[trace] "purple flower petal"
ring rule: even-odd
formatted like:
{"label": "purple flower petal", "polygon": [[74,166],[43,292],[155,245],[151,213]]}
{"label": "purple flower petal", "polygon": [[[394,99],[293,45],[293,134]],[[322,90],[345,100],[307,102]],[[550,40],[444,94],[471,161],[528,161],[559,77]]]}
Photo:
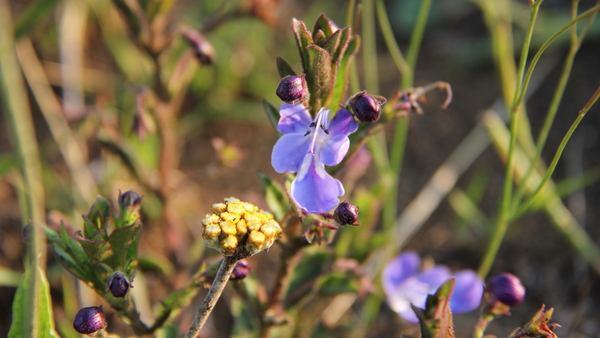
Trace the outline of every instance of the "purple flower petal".
{"label": "purple flower petal", "polygon": [[332,177],[325,171],[323,166],[313,154],[306,154],[304,160],[296,178],[292,183],[291,188],[291,194],[297,205],[309,213],[324,213],[334,208],[339,203],[339,197],[344,195],[344,189],[340,181]]}
{"label": "purple flower petal", "polygon": [[388,295],[388,301],[390,308],[396,312],[402,317],[408,321],[415,323],[419,321],[411,307],[411,304],[420,308],[424,308],[429,291],[429,286],[416,278],[416,276],[411,276],[404,281],[398,288]]}
{"label": "purple flower petal", "polygon": [[453,312],[460,313],[469,312],[476,309],[480,304],[484,288],[484,283],[474,271],[470,270],[463,270],[454,274],[455,281],[454,290],[450,300],[450,306]]}
{"label": "purple flower petal", "polygon": [[385,267],[382,273],[382,282],[384,290],[387,295],[391,294],[409,277],[416,274],[420,266],[420,258],[418,254],[412,251],[406,251],[389,262]]}
{"label": "purple flower petal", "polygon": [[335,166],[341,162],[348,151],[350,143],[349,139],[346,135],[342,135],[329,136],[323,143],[323,146],[320,152],[320,158],[323,164],[329,166]]}
{"label": "purple flower petal", "polygon": [[355,132],[358,128],[358,123],[354,119],[350,111],[346,109],[340,109],[335,115],[331,121],[328,129],[331,135],[335,135],[342,134],[346,136]]}
{"label": "purple flower petal", "polygon": [[300,133],[303,135],[309,130],[312,119],[310,115],[307,111],[302,104],[294,104],[294,105],[283,103],[280,107],[280,118],[277,129],[283,134],[296,133]]}
{"label": "purple flower petal", "polygon": [[291,134],[285,134],[278,140],[273,148],[271,159],[272,165],[275,171],[279,173],[290,172],[298,172],[310,145],[310,139],[300,134],[293,133]]}
{"label": "purple flower petal", "polygon": [[430,286],[429,293],[434,294],[441,285],[449,279],[451,274],[450,270],[445,266],[437,265],[433,267],[425,270],[421,272],[418,276],[418,280]]}

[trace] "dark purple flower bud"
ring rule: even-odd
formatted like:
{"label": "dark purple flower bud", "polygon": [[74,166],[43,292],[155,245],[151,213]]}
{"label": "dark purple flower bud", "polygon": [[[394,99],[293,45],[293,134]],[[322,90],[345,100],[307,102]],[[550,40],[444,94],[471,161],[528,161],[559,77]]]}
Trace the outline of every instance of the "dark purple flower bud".
{"label": "dark purple flower bud", "polygon": [[381,111],[381,107],[387,100],[382,97],[367,95],[366,91],[362,91],[351,97],[349,101],[349,104],[358,120],[363,123],[367,123],[376,121],[379,117]]}
{"label": "dark purple flower bud", "polygon": [[345,201],[338,205],[334,212],[333,217],[335,221],[341,225],[354,225],[356,226],[361,224],[356,222],[358,217],[359,207],[351,204]]}
{"label": "dark purple flower bud", "polygon": [[136,193],[130,190],[123,193],[120,193],[119,198],[119,204],[122,210],[137,210],[140,208],[141,204],[142,197],[141,197]]}
{"label": "dark purple flower bud", "polygon": [[204,35],[197,31],[191,28],[185,27],[180,30],[180,32],[184,38],[189,44],[192,48],[196,57],[200,62],[202,64],[211,65],[215,57],[215,52],[212,46],[204,36]]}
{"label": "dark purple flower bud", "polygon": [[83,308],[78,311],[73,322],[73,327],[78,333],[83,334],[91,334],[99,330],[106,328],[107,323],[104,317],[102,306],[92,306]]}
{"label": "dark purple flower bud", "polygon": [[251,269],[248,263],[245,259],[242,259],[237,262],[232,273],[230,277],[230,280],[235,281],[240,281],[247,277],[249,274]]}
{"label": "dark purple flower bud", "polygon": [[487,285],[487,290],[494,299],[510,307],[518,306],[524,299],[525,295],[525,288],[522,284],[519,278],[509,273],[503,273],[496,276],[489,281]]}
{"label": "dark purple flower bud", "polygon": [[107,289],[109,289],[112,295],[116,298],[124,298],[128,291],[132,286],[125,275],[118,271],[111,276],[107,282]]}
{"label": "dark purple flower bud", "polygon": [[281,79],[280,83],[276,91],[276,95],[283,101],[287,103],[292,104],[304,101],[308,96],[307,84],[305,78],[305,74],[299,76],[295,75],[289,75]]}

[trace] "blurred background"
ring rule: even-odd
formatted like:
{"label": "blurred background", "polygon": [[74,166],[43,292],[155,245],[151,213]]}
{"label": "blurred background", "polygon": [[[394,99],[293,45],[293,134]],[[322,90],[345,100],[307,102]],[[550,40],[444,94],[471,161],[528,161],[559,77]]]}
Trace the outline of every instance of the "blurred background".
{"label": "blurred background", "polygon": [[[275,90],[279,82],[274,58],[279,55],[300,70],[300,62],[290,25],[292,18],[306,21],[308,27],[323,12],[342,28],[346,20],[348,1],[252,0],[220,1],[139,1],[161,19],[132,26],[117,8],[121,1],[79,0],[14,0],[6,2],[15,25],[4,21],[3,29],[14,30],[16,50],[23,77],[21,97],[31,110],[18,113],[32,116],[42,169],[46,224],[57,227],[62,219],[72,232],[81,227],[81,218],[99,193],[116,204],[119,191],[133,190],[144,196],[142,210],[144,225],[140,247],[141,289],[150,290],[148,308],[185,283],[202,259],[217,259],[215,253],[203,250],[201,221],[213,203],[231,195],[267,209],[258,172],[284,180],[270,168],[270,153],[277,136],[263,109],[263,97],[278,106]],[[432,6],[415,72],[415,87],[442,80],[452,84],[453,101],[445,111],[439,108],[445,94],[433,91],[422,105],[425,114],[411,117],[406,153],[399,185],[398,208],[401,213],[490,108],[503,115],[501,79],[493,57],[491,36],[477,1],[435,0]],[[564,327],[557,332],[560,337],[600,337],[600,291],[598,275],[573,249],[542,211],[522,217],[510,227],[491,274],[507,271],[519,276],[528,290],[525,302],[509,317],[493,322],[488,331],[502,337],[524,324],[542,304],[556,308],[553,320]],[[455,186],[411,237],[395,241],[455,270],[478,267],[486,247],[502,189],[504,165],[494,147],[488,146],[468,167]],[[6,336],[11,322],[11,305],[23,267],[25,247],[22,241],[22,180],[5,104],[0,109],[0,336]],[[600,244],[600,109],[596,106],[591,109],[571,138],[552,178],[557,182],[586,173],[584,182],[563,197],[563,202],[596,244]],[[597,88],[600,78],[600,24],[593,24],[578,53],[542,158],[549,162],[577,114]],[[545,52],[532,78],[526,105],[534,137],[540,130],[570,45],[566,35]],[[47,270],[58,329],[69,326],[78,298],[82,305],[94,304],[94,296],[68,277],[49,252]],[[536,51],[548,37],[570,20],[570,0],[546,0],[542,5],[532,42],[532,51]],[[396,39],[402,50],[407,48],[421,0],[392,0],[384,3]],[[390,98],[402,81],[378,29],[376,43],[379,95]],[[384,303],[374,325],[364,333],[369,337],[396,337],[406,325]],[[526,1],[510,1],[516,58],[530,17]],[[276,268],[276,249],[249,260],[255,275],[268,287]],[[228,306],[222,301],[215,311],[211,332],[217,337],[229,337],[232,318]],[[378,174],[372,166],[361,172],[348,193],[368,188]],[[457,337],[467,336],[476,318],[474,314],[456,317]],[[109,332],[132,334],[108,309]],[[362,50],[356,54],[359,83],[363,84]],[[464,212],[464,195],[477,206],[475,213]],[[340,320],[351,321],[361,302]],[[581,11],[593,6],[596,1],[580,1]],[[183,312],[180,321],[191,320],[193,310]],[[202,36],[181,34],[188,29],[201,32]],[[329,334],[351,336],[343,328]],[[347,256],[362,261],[360,256],[349,252]],[[6,103],[5,90],[0,100]]]}

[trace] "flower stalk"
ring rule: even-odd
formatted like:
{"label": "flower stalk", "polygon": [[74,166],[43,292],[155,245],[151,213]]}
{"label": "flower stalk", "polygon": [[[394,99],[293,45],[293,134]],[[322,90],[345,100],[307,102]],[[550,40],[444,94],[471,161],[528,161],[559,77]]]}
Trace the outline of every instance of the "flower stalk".
{"label": "flower stalk", "polygon": [[212,285],[211,286],[188,331],[184,337],[187,338],[193,338],[197,337],[200,331],[221,295],[229,279],[238,260],[239,257],[231,256],[224,258]]}

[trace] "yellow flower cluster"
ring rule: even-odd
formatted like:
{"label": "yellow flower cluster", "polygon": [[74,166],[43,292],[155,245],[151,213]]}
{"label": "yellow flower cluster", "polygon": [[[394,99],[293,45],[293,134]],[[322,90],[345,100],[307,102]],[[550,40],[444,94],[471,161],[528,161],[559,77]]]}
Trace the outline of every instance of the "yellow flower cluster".
{"label": "yellow flower cluster", "polygon": [[276,239],[280,237],[282,230],[279,224],[275,221],[270,213],[265,212],[252,204],[231,197],[225,199],[225,203],[217,203],[212,206],[212,214],[207,214],[202,222],[204,227],[202,235],[206,245],[221,252],[225,256],[237,256],[241,258],[250,256],[262,251],[269,249]]}

